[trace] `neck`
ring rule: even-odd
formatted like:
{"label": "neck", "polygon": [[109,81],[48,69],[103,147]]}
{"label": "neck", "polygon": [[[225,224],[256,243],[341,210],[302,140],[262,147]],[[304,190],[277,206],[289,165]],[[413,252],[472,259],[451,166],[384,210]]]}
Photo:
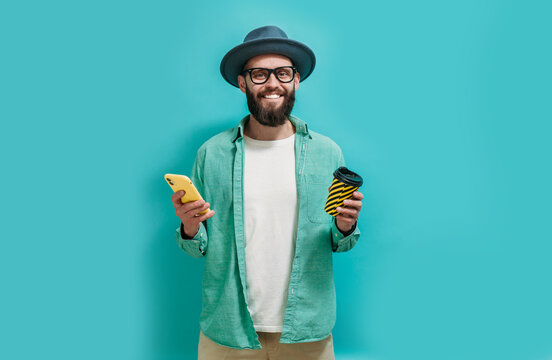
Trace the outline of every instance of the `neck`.
{"label": "neck", "polygon": [[249,137],[258,140],[262,140],[266,141],[283,139],[289,137],[295,133],[295,128],[292,123],[288,119],[284,124],[277,127],[273,127],[267,126],[260,124],[251,114],[249,117],[249,121],[246,122],[244,129],[244,134]]}

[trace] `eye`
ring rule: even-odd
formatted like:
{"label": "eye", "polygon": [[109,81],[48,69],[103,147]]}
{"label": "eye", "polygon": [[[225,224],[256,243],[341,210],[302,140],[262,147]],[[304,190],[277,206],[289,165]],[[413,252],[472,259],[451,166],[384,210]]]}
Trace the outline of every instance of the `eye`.
{"label": "eye", "polygon": [[278,72],[278,77],[283,80],[287,80],[291,78],[292,76],[292,70],[288,68],[283,68],[285,69],[279,69]]}
{"label": "eye", "polygon": [[266,71],[261,69],[256,69],[258,70],[253,70],[251,73],[251,75],[254,79],[261,80],[265,79],[267,76]]}

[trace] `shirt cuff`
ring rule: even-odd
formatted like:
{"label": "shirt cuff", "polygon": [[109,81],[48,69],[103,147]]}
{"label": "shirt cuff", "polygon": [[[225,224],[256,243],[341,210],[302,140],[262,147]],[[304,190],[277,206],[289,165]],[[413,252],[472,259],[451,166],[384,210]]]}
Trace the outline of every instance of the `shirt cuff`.
{"label": "shirt cuff", "polygon": [[355,245],[360,235],[360,231],[358,227],[358,222],[354,225],[352,229],[348,232],[343,233],[337,226],[335,219],[332,223],[331,235],[332,241],[332,250],[335,252],[343,252],[352,249]]}
{"label": "shirt cuff", "polygon": [[193,238],[189,238],[183,231],[183,225],[182,222],[177,230],[178,236],[180,238],[179,243],[184,250],[189,250],[195,253],[199,251],[199,253],[202,256],[206,254],[207,242],[208,237],[203,223],[200,223],[200,228]]}

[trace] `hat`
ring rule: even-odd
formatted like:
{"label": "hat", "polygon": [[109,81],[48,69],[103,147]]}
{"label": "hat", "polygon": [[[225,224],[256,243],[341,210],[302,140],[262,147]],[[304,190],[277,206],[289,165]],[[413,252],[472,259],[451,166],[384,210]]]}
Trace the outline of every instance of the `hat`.
{"label": "hat", "polygon": [[312,50],[304,44],[294,40],[289,39],[284,31],[275,26],[265,26],[253,30],[247,34],[242,44],[235,47],[228,52],[221,61],[220,70],[222,75],[227,82],[234,86],[239,87],[237,77],[242,71],[243,67],[249,59],[255,56],[263,54],[279,54],[290,58],[300,75],[300,81],[305,80],[311,73],[315,66],[315,56]]}

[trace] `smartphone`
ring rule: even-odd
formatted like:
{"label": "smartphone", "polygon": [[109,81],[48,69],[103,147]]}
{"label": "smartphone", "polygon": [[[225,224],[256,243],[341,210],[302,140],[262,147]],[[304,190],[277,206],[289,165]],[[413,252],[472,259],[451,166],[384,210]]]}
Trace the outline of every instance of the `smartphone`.
{"label": "smartphone", "polygon": [[[187,176],[175,174],[165,174],[164,177],[167,182],[174,192],[180,191],[181,190],[185,191],[185,195],[181,199],[182,203],[194,202],[192,201],[202,200],[202,198],[198,191],[191,181]],[[201,215],[206,213],[211,209],[206,209],[200,213]]]}

